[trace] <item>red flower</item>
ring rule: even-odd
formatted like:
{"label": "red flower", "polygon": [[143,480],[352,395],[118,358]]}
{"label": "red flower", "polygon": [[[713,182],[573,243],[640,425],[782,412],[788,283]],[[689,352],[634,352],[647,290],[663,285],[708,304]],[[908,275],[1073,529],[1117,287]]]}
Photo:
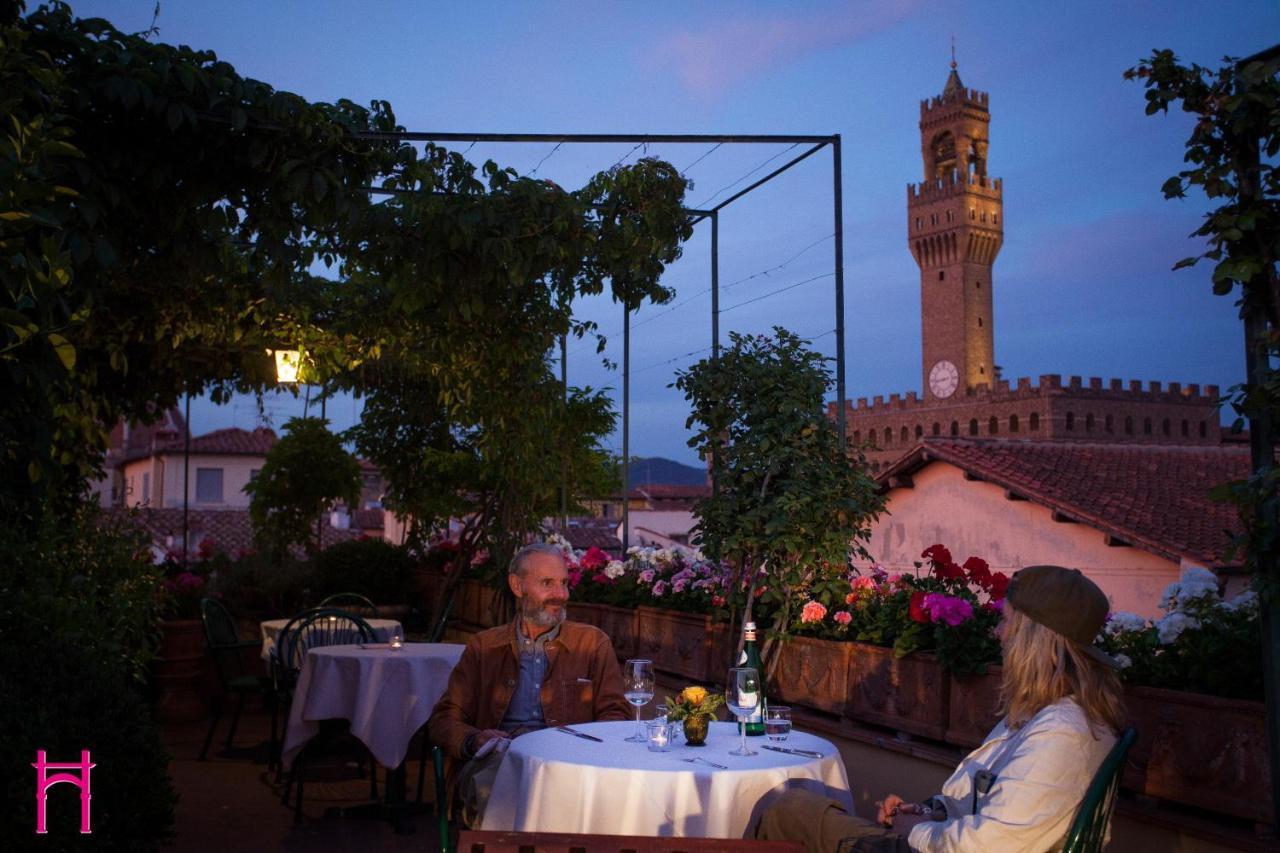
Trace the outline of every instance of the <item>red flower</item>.
{"label": "red flower", "polygon": [[1004,599],[1006,595],[1008,586],[1010,580],[1008,576],[1001,572],[996,572],[992,574],[990,584],[988,591],[990,596],[993,600]]}
{"label": "red flower", "polygon": [[948,564],[952,562],[952,557],[948,549],[940,544],[935,544],[926,549],[922,552],[921,556],[930,560],[936,564]]}
{"label": "red flower", "polygon": [[718,595],[713,595],[711,601],[713,606],[718,607],[722,607],[726,605],[727,601],[724,597],[717,594]]}
{"label": "red flower", "polygon": [[944,562],[935,561],[934,566],[934,573],[938,578],[943,580],[962,579],[965,577],[964,571],[961,567],[950,561]]}
{"label": "red flower", "polygon": [[987,562],[977,557],[969,557],[963,565],[963,568],[968,575],[970,581],[985,589],[989,589],[992,580],[992,576]]}
{"label": "red flower", "polygon": [[592,581],[595,583],[605,585],[609,585],[613,583],[612,579],[602,572],[597,572],[592,577]]}
{"label": "red flower", "polygon": [[579,562],[581,567],[586,571],[596,571],[604,568],[610,562],[610,558],[608,554],[599,548],[593,546],[582,556]]}
{"label": "red flower", "polygon": [[930,623],[930,616],[924,609],[923,604],[926,593],[918,590],[911,593],[909,609],[910,613],[910,617],[913,621],[926,624]]}

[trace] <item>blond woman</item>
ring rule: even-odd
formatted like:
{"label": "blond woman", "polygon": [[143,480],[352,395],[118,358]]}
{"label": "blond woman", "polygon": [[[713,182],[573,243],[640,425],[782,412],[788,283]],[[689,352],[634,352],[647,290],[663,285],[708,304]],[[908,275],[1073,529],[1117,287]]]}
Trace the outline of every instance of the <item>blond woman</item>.
{"label": "blond woman", "polygon": [[847,814],[833,801],[804,791],[790,792],[764,814],[759,830],[760,838],[802,840],[810,853],[885,851],[926,851],[942,853],[977,851],[1051,851],[1059,849],[1088,786],[1125,723],[1114,661],[1092,645],[1110,609],[1105,594],[1079,571],[1053,566],[1034,566],[1021,570],[1012,578],[998,631],[1003,651],[1002,719],[983,744],[965,758],[937,795],[924,803],[913,803],[893,794],[878,802],[878,824]]}

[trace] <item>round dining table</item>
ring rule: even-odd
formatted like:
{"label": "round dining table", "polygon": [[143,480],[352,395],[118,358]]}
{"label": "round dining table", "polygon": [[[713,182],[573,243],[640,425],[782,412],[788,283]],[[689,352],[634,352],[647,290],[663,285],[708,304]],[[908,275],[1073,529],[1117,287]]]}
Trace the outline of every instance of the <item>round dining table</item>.
{"label": "round dining table", "polygon": [[[261,658],[265,661],[269,660],[278,639],[279,634],[291,620],[287,618],[261,621],[260,626],[262,641]],[[393,631],[399,629],[403,637],[403,629],[399,620],[378,618],[365,618],[365,621],[373,631],[376,641],[383,643],[388,642]]]}
{"label": "round dining table", "polygon": [[[499,768],[482,821],[483,830],[556,832],[639,836],[743,838],[751,836],[762,812],[786,790],[799,787],[831,797],[853,812],[849,783],[841,756],[833,743],[812,734],[793,731],[786,741],[775,744],[763,737],[748,737],[748,746],[758,753],[749,757],[729,754],[739,743],[737,723],[713,722],[705,746],[691,747],[680,741],[665,752],[650,751],[647,744],[626,742],[636,729],[635,722],[607,722],[573,725],[572,731],[599,738],[598,742],[551,727],[514,738]],[[766,745],[811,751],[821,757],[782,753],[761,748]]]}
{"label": "round dining table", "polygon": [[401,766],[413,735],[426,723],[463,651],[462,644],[406,643],[399,649],[390,649],[386,643],[315,647],[307,650],[294,695],[282,750],[283,764],[289,767],[306,742],[319,733],[321,720],[339,718],[349,720],[351,734],[365,744],[378,762],[389,769]]}

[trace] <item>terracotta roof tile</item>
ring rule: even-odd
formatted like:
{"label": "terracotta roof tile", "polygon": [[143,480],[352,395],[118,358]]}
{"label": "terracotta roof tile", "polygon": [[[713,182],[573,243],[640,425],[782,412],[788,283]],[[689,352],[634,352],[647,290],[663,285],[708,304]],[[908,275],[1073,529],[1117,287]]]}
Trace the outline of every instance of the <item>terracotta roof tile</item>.
{"label": "terracotta roof tile", "polygon": [[[190,509],[188,515],[188,528],[191,535],[193,552],[205,538],[210,539],[215,549],[235,557],[242,552],[254,549],[252,523],[247,509]],[[135,511],[116,510],[128,517],[132,517],[151,537],[160,548],[180,548],[183,526],[182,508],[149,508]],[[382,527],[362,529],[355,523],[347,531],[332,528],[327,515],[323,518],[321,534],[322,547],[359,538],[363,535],[380,535]],[[364,511],[358,511],[353,522],[359,522]],[[380,523],[382,511],[378,511]]]}
{"label": "terracotta roof tile", "polygon": [[913,472],[936,460],[948,462],[970,475],[1008,489],[1014,493],[1153,553],[1219,568],[1237,564],[1226,556],[1230,532],[1240,528],[1234,507],[1209,499],[1210,488],[1247,475],[1250,463],[1249,449],[1241,446],[1172,446],[1097,444],[930,438],[876,477],[884,489],[894,477]]}

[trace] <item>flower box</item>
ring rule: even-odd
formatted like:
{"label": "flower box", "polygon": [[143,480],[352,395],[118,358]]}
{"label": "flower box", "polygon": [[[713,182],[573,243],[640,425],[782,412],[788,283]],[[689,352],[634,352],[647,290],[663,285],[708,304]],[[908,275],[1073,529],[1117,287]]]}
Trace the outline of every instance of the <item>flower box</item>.
{"label": "flower box", "polygon": [[722,681],[729,665],[728,633],[723,625],[716,625],[708,615],[667,610],[640,605],[635,611],[635,654],[653,660],[655,667],[668,673],[703,682]]}
{"label": "flower box", "polygon": [[156,719],[161,722],[181,722],[202,719],[206,714],[203,666],[206,642],[201,620],[197,619],[165,620],[161,624],[161,640],[157,655],[152,664],[152,670],[156,691]]}
{"label": "flower box", "polygon": [[1178,802],[1263,823],[1273,823],[1266,728],[1263,703],[1131,685],[1125,692],[1131,723],[1139,735],[1128,757],[1123,786],[1161,799]]}
{"label": "flower box", "polygon": [[845,706],[845,715],[851,718],[942,741],[946,733],[948,721],[950,680],[933,655],[926,653],[916,653],[897,659],[892,648],[852,643],[849,673],[848,701]]}
{"label": "flower box", "polygon": [[794,637],[778,645],[777,662],[769,693],[785,702],[839,714],[843,711],[849,694],[849,677],[854,643]]}
{"label": "flower box", "polygon": [[949,691],[949,708],[945,739],[948,743],[968,747],[975,747],[983,742],[1002,716],[998,711],[999,695],[1003,672],[999,666],[990,666],[986,675],[952,675]]}
{"label": "flower box", "polygon": [[637,637],[637,617],[636,610],[599,604],[597,614],[598,620],[595,624],[603,630],[611,639],[615,653],[622,660],[636,656]]}
{"label": "flower box", "polygon": [[502,607],[502,590],[488,587],[475,580],[462,580],[457,587],[454,612],[459,620],[471,626],[482,628],[489,628],[506,621],[503,617],[505,611]]}

